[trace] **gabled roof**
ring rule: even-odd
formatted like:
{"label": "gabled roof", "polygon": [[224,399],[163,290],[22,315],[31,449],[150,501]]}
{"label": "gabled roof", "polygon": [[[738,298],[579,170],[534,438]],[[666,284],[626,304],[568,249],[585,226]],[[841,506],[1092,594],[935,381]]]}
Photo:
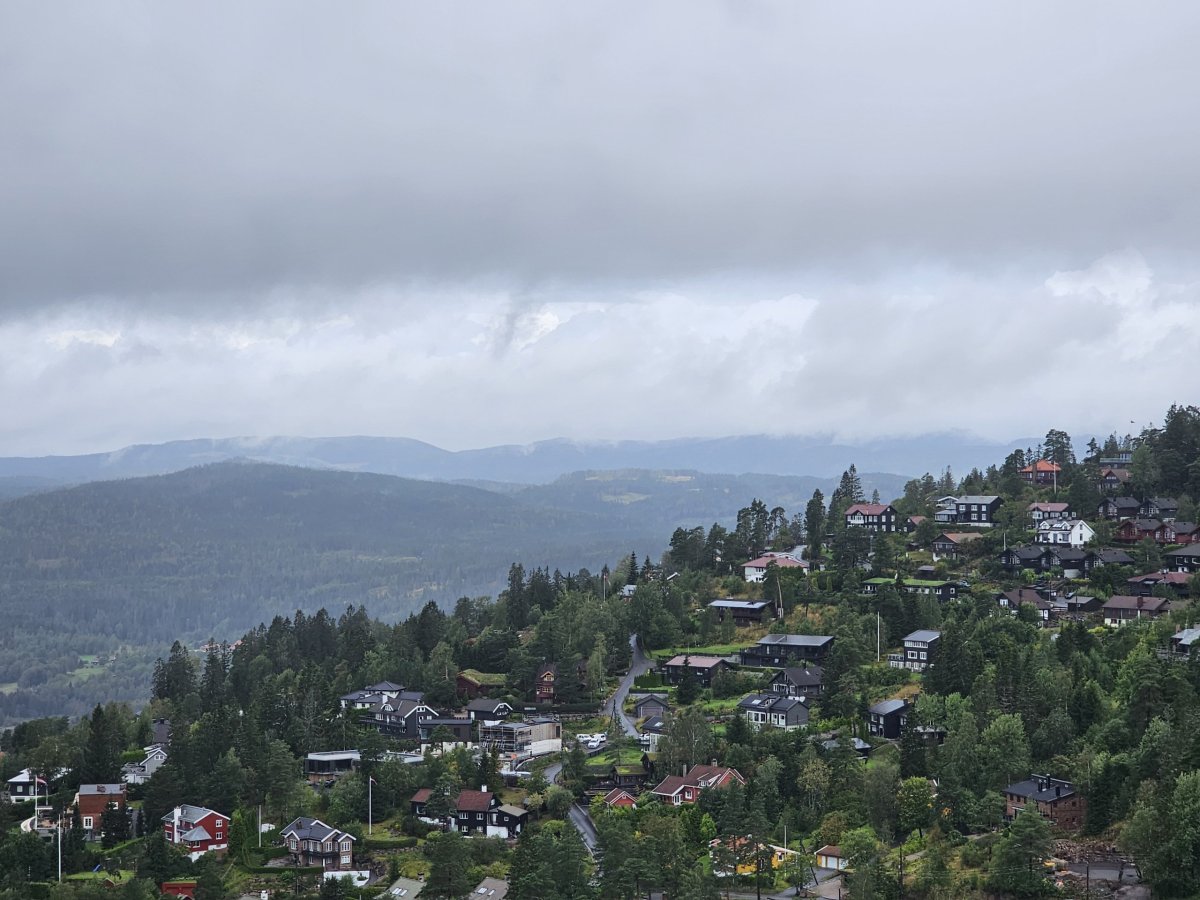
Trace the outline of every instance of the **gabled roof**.
{"label": "gabled roof", "polygon": [[1166,598],[1162,598],[1150,596],[1146,597],[1140,597],[1124,595],[1114,595],[1101,607],[1105,610],[1130,610],[1143,609],[1149,612],[1165,611],[1170,608],[1170,602]]}
{"label": "gabled roof", "polygon": [[623,798],[627,798],[636,805],[636,797],[623,788],[617,787],[609,791],[604,797],[605,804],[611,806]]}
{"label": "gabled roof", "polygon": [[808,563],[786,556],[767,555],[758,557],[743,564],[743,568],[766,568],[768,565],[773,564],[781,568],[791,568],[795,567],[804,568],[808,568]]}
{"label": "gabled roof", "polygon": [[954,533],[944,532],[934,539],[933,543],[947,543],[958,544],[965,543],[982,538],[982,534],[978,532],[972,532]]}
{"label": "gabled roof", "polygon": [[511,710],[511,705],[504,701],[481,697],[470,701],[466,706],[466,709],[471,711],[488,712],[494,711],[501,706],[506,706]]}
{"label": "gabled roof", "polygon": [[889,699],[875,704],[868,709],[871,714],[883,716],[903,711],[909,708],[908,701],[901,699]]}
{"label": "gabled roof", "polygon": [[1030,512],[1037,511],[1055,513],[1061,513],[1066,512],[1070,509],[1070,504],[1066,502],[1031,502],[1026,509]]}
{"label": "gabled roof", "polygon": [[491,808],[494,795],[489,791],[462,790],[459,795],[455,808],[460,811],[477,812],[486,812]]}
{"label": "gabled roof", "polygon": [[1023,467],[1019,472],[1026,473],[1046,473],[1048,474],[1062,471],[1061,467],[1057,464],[1051,461],[1040,459],[1031,464]]}
{"label": "gabled roof", "polygon": [[1128,552],[1120,549],[1112,548],[1106,548],[1095,551],[1096,557],[1101,561],[1108,564],[1116,564],[1121,565],[1132,564],[1133,560]]}
{"label": "gabled roof", "polygon": [[893,508],[889,505],[884,504],[862,503],[857,503],[850,506],[846,509],[845,515],[848,516],[858,513],[864,515],[871,515],[876,516],[884,514],[889,509]]}
{"label": "gabled roof", "polygon": [[807,667],[787,667],[781,670],[772,680],[785,679],[796,687],[802,688],[819,686],[823,684],[823,668],[815,665]]}
{"label": "gabled roof", "polygon": [[410,802],[419,804],[428,802],[434,791],[426,786],[417,790],[410,799]]}
{"label": "gabled roof", "polygon": [[788,697],[775,693],[754,693],[746,696],[738,703],[739,708],[747,710],[768,711],[774,714],[785,714],[797,706],[803,707],[807,706],[800,698]]}
{"label": "gabled roof", "polygon": [[649,718],[642,724],[642,733],[651,732],[662,734],[665,730],[666,724],[663,716],[654,716]]}
{"label": "gabled roof", "polygon": [[957,504],[973,504],[988,505],[996,501],[1001,499],[999,495],[966,495],[957,498]]}
{"label": "gabled roof", "polygon": [[1047,802],[1071,796],[1076,791],[1073,783],[1065,780],[1035,775],[1029,779],[1006,786],[1004,792],[1013,795],[1041,802]]}
{"label": "gabled roof", "polygon": [[745,780],[736,769],[727,767],[707,765],[693,766],[684,776],[669,776],[653,789],[651,793],[667,796],[673,796],[685,787],[702,788],[715,783],[728,776],[745,785]]}
{"label": "gabled roof", "polygon": [[501,804],[497,809],[497,811],[513,817],[524,817],[528,816],[528,810],[524,808],[515,806],[510,804]]}
{"label": "gabled roof", "polygon": [[1173,636],[1172,640],[1179,645],[1185,647],[1190,647],[1194,644],[1200,644],[1200,627],[1192,627],[1181,630]]}
{"label": "gabled roof", "polygon": [[[209,815],[215,816],[223,819],[228,817],[221,813],[207,808],[182,804],[176,808],[181,819],[193,822],[198,821]],[[172,810],[164,815],[161,819],[162,822],[167,823],[172,822],[174,818],[175,810]]]}
{"label": "gabled roof", "polygon": [[669,706],[669,696],[662,694],[652,693],[639,697],[634,703],[635,709],[650,701],[654,701],[663,706]]}
{"label": "gabled roof", "polygon": [[1007,600],[1009,605],[1015,609],[1024,604],[1029,604],[1040,610],[1051,609],[1051,604],[1037,591],[1031,588],[1020,588],[1004,592],[1001,596]]}
{"label": "gabled roof", "polygon": [[297,818],[279,833],[285,837],[292,835],[301,841],[308,840],[321,842],[334,841],[355,840],[354,836],[330,826],[318,819],[302,816]]}
{"label": "gabled roof", "polygon": [[1107,498],[1102,505],[1111,504],[1118,508],[1137,509],[1141,504],[1137,499],[1130,497],[1121,497]]}

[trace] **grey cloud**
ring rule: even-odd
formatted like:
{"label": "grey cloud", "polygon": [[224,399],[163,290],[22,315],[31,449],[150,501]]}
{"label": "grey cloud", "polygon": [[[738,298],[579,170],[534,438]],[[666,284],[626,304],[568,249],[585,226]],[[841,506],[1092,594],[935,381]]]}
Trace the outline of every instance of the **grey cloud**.
{"label": "grey cloud", "polygon": [[1068,269],[1127,244],[1170,258],[1191,249],[1200,237],[1196,166],[1200,64],[1191,45],[1200,10],[1190,3],[1117,8],[1081,2],[1056,4],[733,4],[689,3],[531,5],[231,3],[199,7],[8,4],[0,12],[0,96],[7,122],[0,134],[0,302],[11,311],[102,296],[148,308],[228,315],[283,288],[356,291],[378,284],[471,286],[519,291],[563,284],[572,291],[697,281],[728,273],[878,273],[918,258],[992,272],[1018,261]]}

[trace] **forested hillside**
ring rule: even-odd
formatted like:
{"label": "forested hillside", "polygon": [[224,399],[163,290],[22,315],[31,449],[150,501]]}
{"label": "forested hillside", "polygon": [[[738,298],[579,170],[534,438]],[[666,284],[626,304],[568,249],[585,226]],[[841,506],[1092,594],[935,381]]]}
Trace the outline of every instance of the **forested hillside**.
{"label": "forested hillside", "polygon": [[[764,492],[789,502],[828,482],[809,478],[636,471],[576,473],[544,486],[488,485],[488,489],[367,474],[306,469],[240,461],[214,464],[164,476],[101,482],[0,501],[0,610],[6,621],[6,652],[0,660],[0,720],[57,711],[79,714],[98,699],[139,700],[150,647],[179,636],[193,643],[212,637],[232,638],[256,622],[279,613],[366,604],[384,619],[398,619],[430,600],[447,606],[463,596],[495,595],[513,558],[549,568],[594,569],[632,549],[657,556],[665,547],[665,537],[678,522],[731,522],[745,496]],[[868,483],[898,490],[899,476],[867,476]],[[13,490],[46,486],[36,478],[12,478]],[[104,665],[82,666],[81,656],[104,656]]]}

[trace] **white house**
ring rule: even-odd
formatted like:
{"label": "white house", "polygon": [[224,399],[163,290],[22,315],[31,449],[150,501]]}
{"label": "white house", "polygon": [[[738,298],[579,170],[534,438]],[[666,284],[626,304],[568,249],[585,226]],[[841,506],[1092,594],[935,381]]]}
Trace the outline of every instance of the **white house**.
{"label": "white house", "polygon": [[767,553],[743,565],[744,578],[747,583],[760,583],[765,580],[767,569],[771,563],[780,568],[794,568],[807,569],[809,564],[789,554],[781,553]]}
{"label": "white house", "polygon": [[154,773],[167,759],[167,751],[158,744],[145,748],[145,757],[141,763],[127,763],[122,768],[122,780],[127,784],[145,784]]}
{"label": "white house", "polygon": [[1039,522],[1037,528],[1036,542],[1041,544],[1066,545],[1077,549],[1081,548],[1095,537],[1094,529],[1082,520],[1070,520],[1046,519]]}

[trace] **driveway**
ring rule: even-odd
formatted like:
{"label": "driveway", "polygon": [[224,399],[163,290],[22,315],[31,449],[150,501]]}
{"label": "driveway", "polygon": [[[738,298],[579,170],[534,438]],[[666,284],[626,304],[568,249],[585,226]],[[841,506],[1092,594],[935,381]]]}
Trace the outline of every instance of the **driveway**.
{"label": "driveway", "polygon": [[615,710],[623,731],[630,736],[636,737],[638,733],[632,720],[628,718],[623,709],[625,700],[636,678],[647,673],[653,666],[653,660],[644,653],[637,634],[631,634],[629,640],[631,651],[631,667],[623,678],[614,694],[602,707],[603,714],[610,717]]}

